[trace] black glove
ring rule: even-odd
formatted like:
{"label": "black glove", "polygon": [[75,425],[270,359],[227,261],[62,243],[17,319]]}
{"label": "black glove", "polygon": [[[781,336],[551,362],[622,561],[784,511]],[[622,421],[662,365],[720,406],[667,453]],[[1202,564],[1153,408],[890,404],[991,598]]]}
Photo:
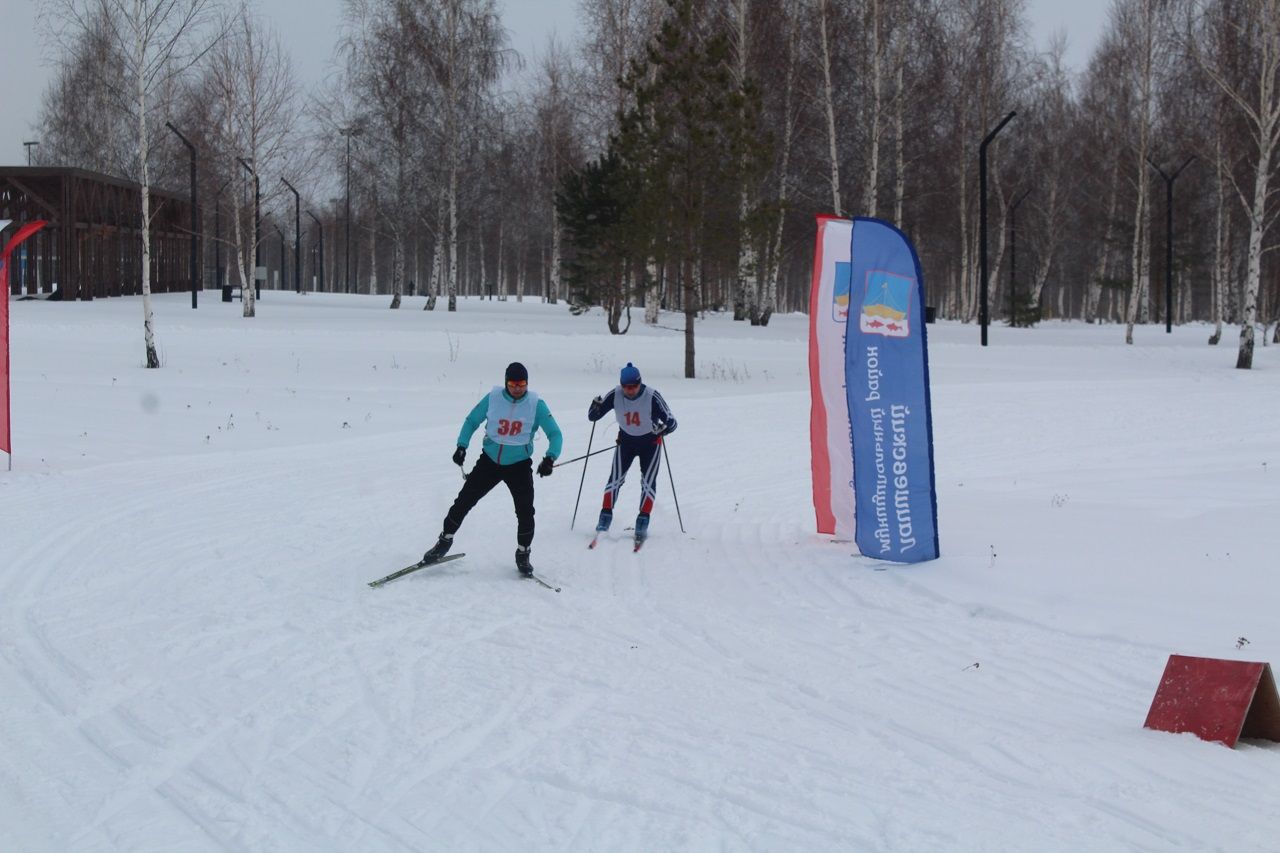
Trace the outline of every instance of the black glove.
{"label": "black glove", "polygon": [[551,475],[554,467],[554,459],[549,456],[545,456],[537,468],[537,474],[541,477],[546,477]]}
{"label": "black glove", "polygon": [[600,396],[596,396],[592,401],[589,407],[588,418],[593,421],[598,420],[601,416],[601,408],[603,404],[603,398]]}
{"label": "black glove", "polygon": [[652,431],[655,436],[661,436],[666,434],[668,424],[664,421],[653,422]]}
{"label": "black glove", "polygon": [[460,467],[464,466],[463,465],[466,453],[466,447],[458,446],[452,456],[452,462]]}

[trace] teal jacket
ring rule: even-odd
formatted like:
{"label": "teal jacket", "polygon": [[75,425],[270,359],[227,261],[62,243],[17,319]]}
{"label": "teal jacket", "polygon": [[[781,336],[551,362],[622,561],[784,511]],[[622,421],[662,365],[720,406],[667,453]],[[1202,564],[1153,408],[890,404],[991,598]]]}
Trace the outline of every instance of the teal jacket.
{"label": "teal jacket", "polygon": [[[535,424],[529,435],[529,442],[525,445],[500,445],[485,436],[483,440],[483,450],[494,462],[504,465],[514,464],[530,459],[533,454],[533,435],[540,428],[550,441],[546,455],[555,460],[562,452],[563,436],[545,401],[540,398],[537,403]],[[487,392],[471,411],[464,421],[456,444],[461,447],[467,447],[473,434],[487,419],[489,396]],[[505,388],[502,392],[505,399],[515,402]]]}

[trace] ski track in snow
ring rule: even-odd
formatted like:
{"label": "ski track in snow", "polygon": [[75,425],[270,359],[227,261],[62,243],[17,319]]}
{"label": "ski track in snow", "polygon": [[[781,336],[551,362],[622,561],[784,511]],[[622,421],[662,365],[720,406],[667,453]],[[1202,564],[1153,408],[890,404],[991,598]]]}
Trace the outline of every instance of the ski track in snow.
{"label": "ski track in snow", "polygon": [[[1031,371],[1023,382],[975,366],[970,327],[939,327],[933,373],[943,559],[925,567],[888,567],[811,531],[803,318],[780,316],[763,344],[722,320],[700,327],[700,352],[770,374],[746,383],[682,382],[674,335],[608,339],[598,318],[570,318],[550,306],[464,304],[500,327],[501,355],[465,362],[491,331],[473,317],[394,316],[397,329],[423,322],[461,338],[464,365],[444,401],[421,402],[419,372],[386,380],[389,425],[335,432],[330,408],[362,379],[296,369],[323,360],[322,341],[253,339],[265,364],[241,379],[262,396],[288,383],[296,392],[260,402],[291,436],[238,428],[221,449],[163,440],[147,453],[113,437],[88,462],[20,463],[0,495],[4,524],[0,642],[0,849],[23,850],[1260,850],[1273,849],[1280,750],[1248,742],[1235,750],[1140,729],[1166,655],[1179,625],[1106,609],[1123,589],[1087,594],[1110,573],[1146,572],[1142,548],[1094,569],[1092,545],[1052,524],[1103,524],[1109,507],[1136,523],[1196,540],[1234,511],[1275,518],[1274,485],[1238,486],[1191,502],[1187,485],[1246,464],[1226,446],[1204,446],[1213,406],[1240,406],[1236,377],[1217,378],[1203,409],[1185,411],[1164,443],[1116,442],[1151,419],[1124,401],[1148,380],[1150,351],[1115,347],[1118,330],[1064,328],[1046,354],[1134,364],[1102,383],[1058,376],[1033,355],[1034,331],[1004,367]],[[638,468],[629,473],[611,533],[587,550],[609,455],[590,460],[575,532],[567,530],[580,475],[575,466],[539,481],[534,566],[562,595],[518,579],[513,564],[514,516],[501,486],[470,514],[454,545],[469,556],[371,590],[364,584],[418,558],[462,482],[447,457],[459,422],[510,353],[533,351],[533,379],[566,430],[565,458],[586,444],[585,402],[611,383],[612,362],[634,358],[673,406],[681,425],[669,446],[687,534],[680,534],[664,461],[651,537],[637,555],[625,530],[638,499]],[[225,377],[182,346],[160,378],[202,390]],[[176,314],[177,299],[160,300],[189,335],[218,351],[238,321]],[[39,393],[38,369],[15,357],[15,434],[33,431],[20,403]],[[400,359],[435,364],[444,334],[395,341]],[[122,319],[84,332],[122,337],[137,302],[113,299],[89,306]],[[31,349],[42,319],[15,302],[15,354]],[[78,416],[64,408],[44,415],[40,454],[57,457],[59,420]],[[552,330],[535,344],[504,325],[523,310]],[[1196,613],[1191,596],[1153,601],[1153,614]],[[1034,586],[1038,559],[1080,576]],[[1243,659],[1262,659],[1280,646],[1261,629]],[[93,365],[66,363],[61,376],[104,385]],[[582,353],[616,349],[606,370],[584,369]],[[720,419],[753,427],[727,438],[710,430]],[[129,361],[105,369],[144,385]],[[1260,561],[1265,546],[1244,542],[1236,553]],[[1278,449],[1264,431],[1249,453]],[[314,300],[343,317],[341,296]],[[1195,629],[1222,634],[1238,620]]]}

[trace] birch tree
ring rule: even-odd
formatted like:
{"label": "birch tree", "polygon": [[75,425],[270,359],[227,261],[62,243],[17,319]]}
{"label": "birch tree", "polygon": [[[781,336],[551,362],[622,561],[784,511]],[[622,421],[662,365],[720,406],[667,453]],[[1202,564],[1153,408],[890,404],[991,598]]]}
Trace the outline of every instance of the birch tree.
{"label": "birch tree", "polygon": [[436,90],[442,116],[441,139],[445,176],[442,192],[447,231],[438,238],[436,256],[440,255],[439,243],[446,243],[448,266],[444,284],[448,294],[448,311],[457,311],[459,232],[459,174],[465,159],[464,148],[496,81],[505,67],[516,59],[507,47],[506,33],[501,26],[495,0],[437,0],[423,6],[419,28],[415,35],[415,47],[426,59],[430,79]]}
{"label": "birch tree", "polygon": [[45,12],[60,37],[69,40],[80,34],[94,34],[119,63],[109,69],[113,77],[101,80],[112,91],[114,107],[128,115],[134,128],[133,143],[140,199],[138,217],[141,245],[141,281],[145,359],[147,368],[159,368],[151,294],[151,159],[157,111],[167,106],[162,94],[171,91],[176,79],[187,72],[217,40],[219,33],[211,27],[218,0],[48,0]]}
{"label": "birch tree", "polygon": [[1277,163],[1277,149],[1280,145],[1280,0],[1253,0],[1244,4],[1215,3],[1202,6],[1200,12],[1204,27],[1211,31],[1218,31],[1227,37],[1214,39],[1217,44],[1234,44],[1240,52],[1233,57],[1221,50],[1210,56],[1197,49],[1195,55],[1201,67],[1246,121],[1254,147],[1252,187],[1235,187],[1249,225],[1249,234],[1237,368],[1248,369],[1252,367],[1264,248],[1264,237],[1276,214],[1267,205],[1274,192],[1270,182]]}
{"label": "birch tree", "polygon": [[1134,325],[1142,318],[1148,295],[1149,282],[1150,220],[1150,169],[1147,161],[1150,154],[1158,54],[1162,50],[1160,30],[1161,22],[1157,7],[1159,0],[1134,0],[1116,7],[1132,53],[1131,79],[1135,95],[1136,136],[1131,149],[1131,166],[1136,195],[1134,203],[1133,236],[1131,247],[1131,289],[1126,315],[1125,344],[1133,344]]}
{"label": "birch tree", "polygon": [[54,78],[44,92],[38,123],[38,160],[133,179],[137,179],[136,130],[131,120],[130,97],[119,89],[124,76],[124,67],[117,40],[112,37],[109,24],[97,10],[89,10],[89,17],[82,28],[70,35],[70,43],[59,59]]}
{"label": "birch tree", "polygon": [[[254,235],[250,225],[253,214],[254,175],[263,208],[270,208],[286,194],[278,178],[282,175],[297,185],[308,167],[300,155],[295,132],[301,112],[291,65],[277,35],[243,6],[224,25],[225,34],[211,54],[201,86],[201,97],[209,97],[214,146],[221,166],[231,175],[246,179],[249,199],[238,207],[232,223],[236,266],[243,299],[243,317],[256,316],[256,256],[263,234]],[[244,164],[254,169],[251,176]]]}
{"label": "birch tree", "polygon": [[817,0],[820,53],[820,65],[822,73],[822,84],[821,97],[826,121],[827,141],[828,177],[832,202],[832,215],[843,216],[844,212],[841,198],[837,126],[835,114],[835,91],[833,81],[833,56],[832,15],[831,0]]}
{"label": "birch tree", "polygon": [[426,171],[421,157],[424,128],[422,117],[429,114],[433,105],[426,94],[424,58],[415,48],[421,5],[397,0],[348,0],[349,32],[343,44],[349,81],[363,108],[364,139],[368,147],[362,160],[369,185],[386,189],[375,195],[375,216],[388,233],[392,249],[390,309],[400,308],[406,277],[407,247],[417,228],[412,202],[425,183],[418,178]]}

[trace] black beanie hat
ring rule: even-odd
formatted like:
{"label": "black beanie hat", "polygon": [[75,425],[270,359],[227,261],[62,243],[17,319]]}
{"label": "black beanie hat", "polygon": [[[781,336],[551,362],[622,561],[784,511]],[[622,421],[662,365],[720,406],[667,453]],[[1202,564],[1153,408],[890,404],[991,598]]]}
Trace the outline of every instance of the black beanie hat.
{"label": "black beanie hat", "polygon": [[506,367],[505,378],[506,381],[528,381],[528,372],[524,365],[518,362],[513,362]]}

